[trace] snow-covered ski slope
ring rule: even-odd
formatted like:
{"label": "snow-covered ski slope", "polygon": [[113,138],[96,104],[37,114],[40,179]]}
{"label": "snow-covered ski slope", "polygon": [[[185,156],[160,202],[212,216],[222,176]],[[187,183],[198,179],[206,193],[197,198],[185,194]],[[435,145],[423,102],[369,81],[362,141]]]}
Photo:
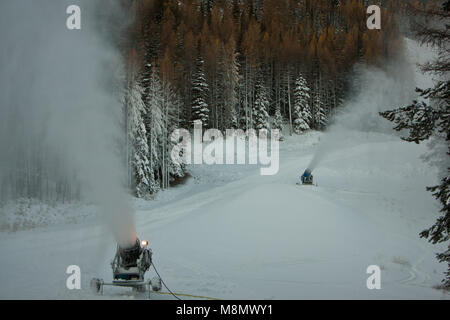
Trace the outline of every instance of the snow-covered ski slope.
{"label": "snow-covered ski slope", "polygon": [[[280,172],[274,176],[260,176],[258,167],[244,166],[198,166],[190,168],[193,176],[185,185],[160,193],[155,201],[136,201],[136,225],[139,236],[149,241],[154,253],[154,261],[164,280],[174,292],[224,299],[450,299],[449,294],[432,288],[440,283],[446,266],[435,261],[435,253],[442,250],[444,246],[434,246],[417,236],[422,230],[432,225],[439,214],[439,205],[424,188],[437,183],[436,170],[428,167],[419,157],[427,151],[426,146],[406,143],[393,134],[350,131],[345,134],[349,142],[327,154],[314,172],[317,187],[305,187],[296,185],[303,170],[307,167],[324,138],[323,134],[312,132],[302,136],[287,137],[280,150]],[[97,299],[89,290],[89,280],[96,276],[111,281],[110,262],[115,252],[115,244],[108,229],[92,218],[82,223],[39,228],[11,233],[0,233],[0,298],[63,299]],[[66,287],[68,265],[78,265],[81,269],[81,290],[69,291]],[[381,290],[370,290],[366,288],[367,268],[373,264],[381,267]],[[103,299],[141,299],[147,296],[135,295],[128,289],[106,287]],[[152,299],[171,299],[170,295],[152,295]],[[408,41],[411,53],[418,48]]]}
{"label": "snow-covered ski slope", "polygon": [[[305,136],[288,138],[281,148],[281,170],[277,176],[264,177],[254,168],[245,168],[230,181],[211,182],[219,173],[226,173],[227,167],[201,167],[192,169],[194,174],[201,174],[205,181],[190,181],[185,185],[161,194],[160,199],[150,203],[137,203],[136,223],[139,235],[149,240],[154,252],[155,264],[172,291],[225,299],[305,299],[316,298],[357,299],[450,298],[441,291],[431,288],[440,282],[445,266],[437,263],[433,253],[439,249],[418,238],[418,233],[433,223],[439,208],[424,186],[434,184],[433,173],[419,158],[426,148],[402,142],[391,136],[379,134],[368,135],[360,144],[332,153],[315,172],[318,187],[303,187],[295,185],[301,170],[309,163],[321,134],[312,133]],[[90,293],[88,283],[93,276],[111,280],[109,263],[114,254],[115,244],[107,230],[96,223],[91,222],[68,226],[57,226],[13,233],[0,233],[1,298],[41,298],[86,299],[97,298]],[[65,286],[68,265],[79,265],[82,272],[82,291],[68,291]],[[366,268],[376,264],[382,269],[382,289],[370,291],[366,286]],[[106,288],[104,299],[142,298],[125,289]],[[155,300],[171,296],[154,296]]]}

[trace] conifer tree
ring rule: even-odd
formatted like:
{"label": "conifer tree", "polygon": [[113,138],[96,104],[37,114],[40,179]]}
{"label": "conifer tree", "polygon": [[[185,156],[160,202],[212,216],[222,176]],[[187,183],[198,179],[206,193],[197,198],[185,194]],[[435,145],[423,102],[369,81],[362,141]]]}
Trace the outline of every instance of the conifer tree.
{"label": "conifer tree", "polygon": [[200,120],[204,127],[208,127],[209,123],[209,116],[210,112],[209,107],[207,103],[207,98],[209,87],[206,81],[204,67],[204,63],[203,59],[199,56],[197,60],[196,67],[196,71],[193,78],[192,87],[192,124],[193,126],[194,122]]}
{"label": "conifer tree", "polygon": [[269,129],[269,116],[268,114],[269,102],[266,89],[262,82],[261,78],[256,85],[256,96],[253,108],[252,120],[253,122],[253,128],[258,130],[265,129]]}
{"label": "conifer tree", "polygon": [[300,134],[306,131],[310,130],[310,126],[312,119],[311,109],[309,104],[310,98],[310,90],[305,79],[300,75],[297,79],[295,84],[294,99],[293,122],[293,129],[296,134]]}
{"label": "conifer tree", "polygon": [[275,112],[274,119],[273,117],[272,129],[276,129],[281,131],[283,127],[283,117],[279,108],[277,108]]}
{"label": "conifer tree", "polygon": [[225,52],[226,56],[225,62],[223,66],[225,70],[223,77],[224,81],[222,85],[223,87],[223,99],[225,115],[225,128],[238,128],[238,114],[239,100],[238,93],[239,85],[241,77],[239,73],[240,69],[239,63],[237,57],[237,53],[233,51],[231,52]]}
{"label": "conifer tree", "polygon": [[132,149],[131,163],[134,173],[134,181],[135,193],[137,197],[144,197],[152,192],[152,189],[155,182],[149,159],[148,160],[149,150],[147,139],[147,130],[144,122],[144,118],[147,113],[146,105],[142,99],[143,89],[139,83],[135,81],[130,90],[129,97],[129,117],[130,129],[129,134],[131,143],[130,145]]}
{"label": "conifer tree", "polygon": [[163,135],[165,126],[164,119],[164,114],[163,110],[164,106],[163,88],[155,67],[151,73],[149,84],[147,104],[149,111],[146,118],[147,133],[149,149],[149,155],[150,167],[154,176],[154,183],[151,189],[152,194],[159,191],[161,179],[159,169],[161,165],[162,156],[160,138]]}
{"label": "conifer tree", "polygon": [[315,128],[318,130],[324,130],[326,127],[328,122],[326,109],[320,93],[320,90],[316,90],[316,92],[314,98],[314,112],[313,116],[314,118]]}

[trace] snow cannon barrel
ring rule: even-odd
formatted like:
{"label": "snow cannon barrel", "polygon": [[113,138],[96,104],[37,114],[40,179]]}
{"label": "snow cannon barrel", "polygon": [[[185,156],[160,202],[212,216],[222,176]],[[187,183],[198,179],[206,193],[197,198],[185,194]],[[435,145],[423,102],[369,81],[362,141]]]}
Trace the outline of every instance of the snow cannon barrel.
{"label": "snow cannon barrel", "polygon": [[301,177],[301,180],[304,185],[312,185],[313,183],[313,179],[312,170],[308,168],[307,168]]}
{"label": "snow cannon barrel", "polygon": [[124,248],[120,247],[118,248],[120,257],[121,257],[121,262],[123,268],[132,267],[137,265],[137,261],[139,258],[142,252],[141,243],[139,239],[137,239],[134,245],[130,247]]}

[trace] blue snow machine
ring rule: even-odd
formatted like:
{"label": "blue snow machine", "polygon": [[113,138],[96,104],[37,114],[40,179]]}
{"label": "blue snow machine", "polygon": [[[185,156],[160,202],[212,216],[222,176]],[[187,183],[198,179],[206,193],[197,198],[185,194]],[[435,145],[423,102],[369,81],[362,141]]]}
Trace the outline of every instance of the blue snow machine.
{"label": "blue snow machine", "polygon": [[310,169],[306,169],[306,170],[301,177],[301,181],[303,185],[313,185],[313,178],[312,171]]}

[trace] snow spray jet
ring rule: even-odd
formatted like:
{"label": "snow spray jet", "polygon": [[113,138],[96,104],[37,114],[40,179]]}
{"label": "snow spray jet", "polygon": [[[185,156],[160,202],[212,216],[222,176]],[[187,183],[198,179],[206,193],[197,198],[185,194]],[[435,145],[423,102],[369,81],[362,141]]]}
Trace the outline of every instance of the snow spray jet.
{"label": "snow spray jet", "polygon": [[321,138],[320,144],[308,168],[313,171],[325,158],[330,153],[341,148],[356,145],[365,141],[370,133],[389,133],[393,134],[392,124],[382,118],[379,114],[379,112],[410,103],[415,96],[414,68],[408,61],[400,60],[389,66],[384,70],[377,68],[371,68],[359,65],[355,67],[351,98],[345,104],[333,117],[327,130]]}
{"label": "snow spray jet", "polygon": [[[117,1],[61,0],[16,0],[0,2],[0,62],[2,69],[0,80],[0,193],[11,200],[21,197],[33,197],[53,202],[61,201],[57,190],[59,181],[67,182],[67,193],[79,193],[82,200],[98,205],[104,219],[120,245],[127,246],[135,243],[136,236],[132,209],[123,186],[125,169],[118,148],[123,137],[120,121],[123,113],[118,92],[114,87],[118,70],[123,70],[123,62],[120,54],[112,44],[114,40],[104,35],[112,36],[105,17],[113,21],[116,29],[118,21],[127,21],[120,18],[121,11]],[[81,30],[68,30],[66,21],[69,16],[66,11],[70,5],[78,5],[81,9]],[[28,179],[36,178],[35,190],[19,191],[24,179],[13,179],[24,176]]]}

